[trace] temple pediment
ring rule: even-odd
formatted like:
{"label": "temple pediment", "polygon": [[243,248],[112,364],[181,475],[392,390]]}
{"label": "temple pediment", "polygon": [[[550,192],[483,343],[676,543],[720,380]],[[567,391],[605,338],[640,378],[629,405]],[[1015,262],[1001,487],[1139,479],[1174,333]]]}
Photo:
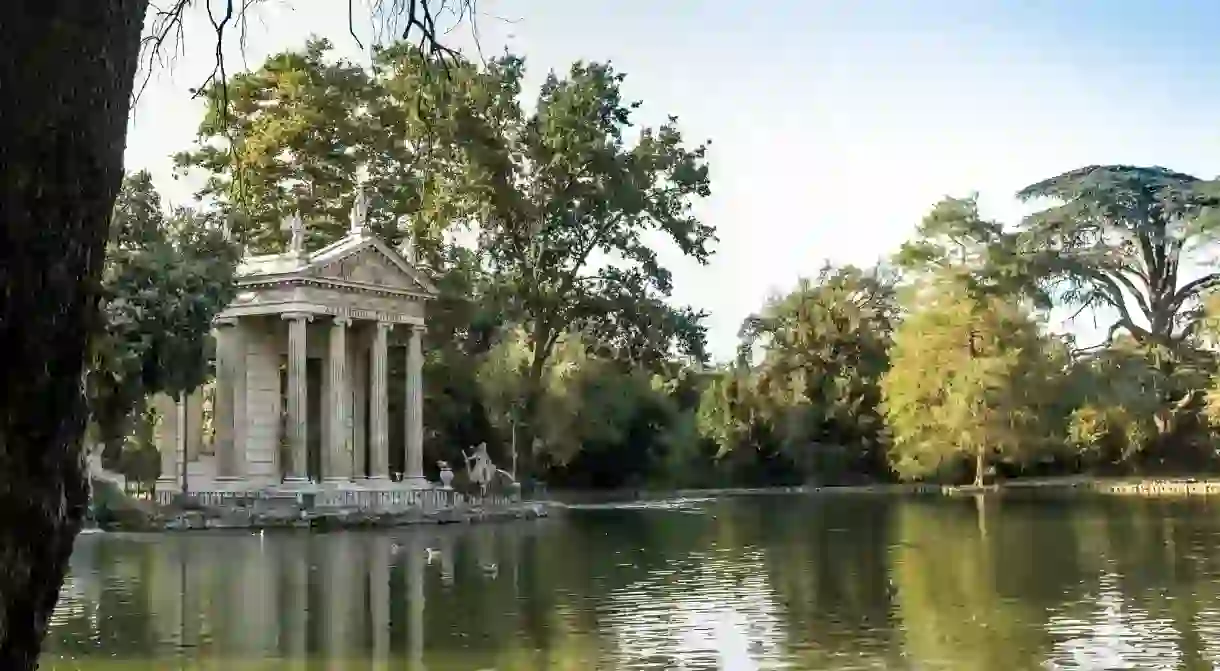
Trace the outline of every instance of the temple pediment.
{"label": "temple pediment", "polygon": [[369,239],[363,244],[333,253],[320,253],[311,259],[305,273],[315,277],[378,288],[430,295],[436,294],[436,290],[427,277],[391,248],[375,239]]}
{"label": "temple pediment", "polygon": [[375,236],[365,234],[349,236],[316,252],[298,255],[284,254],[249,258],[239,269],[239,284],[253,284],[264,285],[303,279],[362,289],[398,292],[429,298],[436,295],[437,290],[427,276],[395,250]]}

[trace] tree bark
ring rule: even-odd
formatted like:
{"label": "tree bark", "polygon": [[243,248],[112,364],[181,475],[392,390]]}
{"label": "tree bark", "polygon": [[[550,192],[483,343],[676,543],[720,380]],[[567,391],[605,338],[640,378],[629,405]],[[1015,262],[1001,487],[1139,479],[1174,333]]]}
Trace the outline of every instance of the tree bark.
{"label": "tree bark", "polygon": [[0,14],[0,352],[5,357],[0,369],[0,669],[18,671],[34,668],[87,504],[83,449],[85,411],[82,385],[88,335],[96,323],[96,289],[113,202],[121,184],[127,120],[147,0],[11,0]]}
{"label": "tree bark", "polygon": [[982,446],[976,447],[975,462],[975,478],[974,485],[980,488],[985,485],[984,476],[986,465],[986,449]]}

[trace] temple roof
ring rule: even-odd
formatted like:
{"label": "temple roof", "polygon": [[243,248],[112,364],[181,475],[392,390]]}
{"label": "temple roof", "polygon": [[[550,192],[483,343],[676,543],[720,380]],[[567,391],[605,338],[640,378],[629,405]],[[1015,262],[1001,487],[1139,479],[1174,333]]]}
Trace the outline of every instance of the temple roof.
{"label": "temple roof", "polygon": [[237,268],[238,286],[264,285],[304,280],[317,280],[341,287],[346,286],[355,289],[373,289],[413,295],[425,299],[435,298],[438,290],[425,273],[376,235],[367,231],[351,232],[338,241],[312,252],[288,252],[277,254],[251,256],[244,259]]}

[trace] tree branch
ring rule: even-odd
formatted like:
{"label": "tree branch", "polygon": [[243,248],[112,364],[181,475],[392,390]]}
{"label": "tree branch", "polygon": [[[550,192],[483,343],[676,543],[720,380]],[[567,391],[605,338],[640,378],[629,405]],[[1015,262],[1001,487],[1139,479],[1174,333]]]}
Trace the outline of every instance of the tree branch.
{"label": "tree branch", "polygon": [[[470,23],[479,51],[477,24],[477,0],[374,0],[371,12],[404,41],[418,34],[417,46],[425,56],[439,62],[447,75],[451,65],[461,57],[460,52],[444,43],[442,39],[464,23]],[[183,48],[183,30],[186,13],[198,0],[171,0],[169,7],[162,9],[153,7],[152,31],[141,42],[141,58],[145,71],[136,99],[146,87],[156,64],[163,61],[165,47],[172,41],[175,53]],[[224,0],[223,18],[217,19],[212,7],[212,0],[203,0],[215,36],[213,68],[201,84],[191,91],[196,97],[211,92],[222,97],[222,110],[227,111],[227,82],[223,49],[226,28],[236,19],[241,27],[239,43],[244,50],[248,13],[260,0],[243,0],[236,6],[234,0]],[[357,44],[364,47],[356,35],[353,0],[348,0],[348,31]],[[453,24],[445,29],[438,28],[438,18],[446,14],[453,15]]]}
{"label": "tree branch", "polygon": [[1187,300],[1213,288],[1220,287],[1220,273],[1211,273],[1187,283],[1175,293],[1171,304],[1175,313]]}

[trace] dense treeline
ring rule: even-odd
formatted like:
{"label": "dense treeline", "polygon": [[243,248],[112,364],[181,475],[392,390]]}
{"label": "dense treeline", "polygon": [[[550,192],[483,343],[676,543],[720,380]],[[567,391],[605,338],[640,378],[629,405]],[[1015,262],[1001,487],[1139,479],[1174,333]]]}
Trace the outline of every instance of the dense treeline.
{"label": "dense treeline", "polygon": [[[116,242],[109,263],[114,289],[106,315],[117,325],[99,345],[91,398],[95,423],[109,437],[141,413],[147,393],[189,389],[207,375],[177,362],[207,359],[206,320],[229,300],[235,254],[280,251],[286,242],[281,220],[299,210],[309,224],[308,247],[318,248],[340,237],[358,183],[370,193],[372,226],[395,245],[409,240],[442,289],[426,337],[426,463],[458,459],[459,448],[486,441],[496,460],[556,486],[598,487],[753,485],[905,479],[977,480],[996,475],[1208,468],[1214,456],[1211,422],[1220,416],[1206,303],[1220,275],[1191,272],[1209,259],[1217,185],[1161,168],[1091,165],[1030,186],[1018,195],[1042,208],[1013,228],[981,218],[973,197],[936,203],[892,261],[874,268],[824,266],[744,320],[737,360],[717,368],[709,365],[702,312],[670,303],[671,277],[656,256],[656,244],[670,244],[701,263],[714,251],[715,231],[692,214],[692,206],[711,191],[706,146],[689,144],[674,117],[658,128],[636,128],[620,74],[607,64],[576,63],[564,74],[551,73],[525,105],[524,60],[510,54],[481,65],[459,64],[440,77],[435,65],[406,43],[378,50],[369,69],[330,57],[326,40],[310,40],[302,49],[272,56],[257,70],[236,75],[204,115],[197,144],[174,157],[181,172],[206,177],[196,208],[164,216],[146,173],[130,176],[115,211]],[[1106,341],[1087,349],[1050,329],[1049,311],[1058,308],[1114,319]],[[143,229],[160,233],[134,248],[122,241]],[[199,262],[164,264],[166,250]]]}

